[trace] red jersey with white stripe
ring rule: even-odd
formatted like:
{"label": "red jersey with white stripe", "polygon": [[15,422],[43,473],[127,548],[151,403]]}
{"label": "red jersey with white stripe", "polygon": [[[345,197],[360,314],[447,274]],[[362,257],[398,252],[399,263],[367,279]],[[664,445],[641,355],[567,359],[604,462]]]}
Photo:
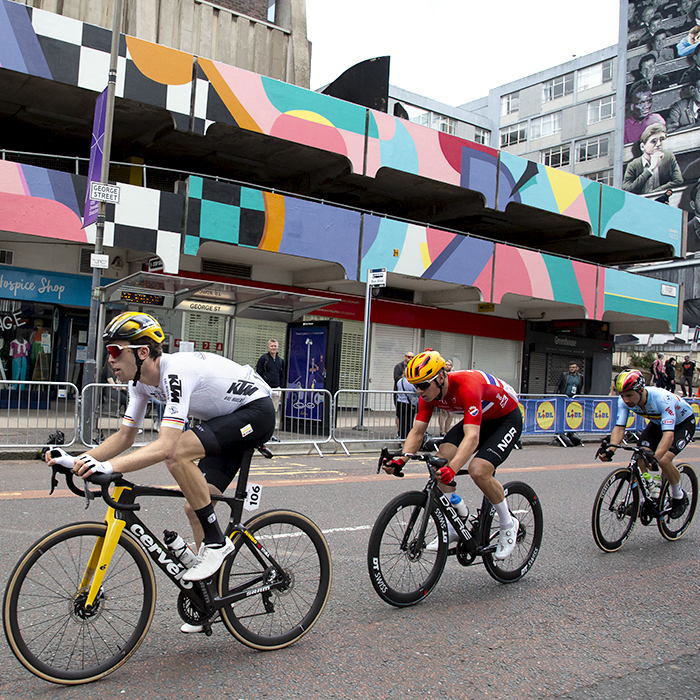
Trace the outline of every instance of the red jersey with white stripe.
{"label": "red jersey with white stripe", "polygon": [[451,371],[448,375],[449,384],[447,393],[441,400],[425,401],[421,396],[416,420],[428,423],[435,408],[455,413],[464,412],[464,424],[480,425],[485,421],[493,420],[507,415],[518,407],[518,398],[516,392],[508,383],[480,370]]}

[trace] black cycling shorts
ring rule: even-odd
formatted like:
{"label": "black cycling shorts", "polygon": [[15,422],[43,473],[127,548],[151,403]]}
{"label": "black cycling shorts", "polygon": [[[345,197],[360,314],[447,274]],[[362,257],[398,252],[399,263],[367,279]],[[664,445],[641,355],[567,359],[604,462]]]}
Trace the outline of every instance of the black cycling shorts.
{"label": "black cycling shorts", "polygon": [[208,482],[224,492],[234,478],[244,459],[250,459],[255,448],[262,445],[272,436],[275,426],[275,411],[271,398],[265,397],[245,405],[230,414],[213,418],[196,425],[192,429],[206,451],[206,456],[199,460],[199,467]]}
{"label": "black cycling shorts", "polygon": [[[669,449],[674,455],[678,455],[692,439],[695,433],[696,423],[694,416],[690,416],[682,422],[675,426],[673,443]],[[656,450],[662,438],[662,433],[661,426],[655,423],[649,422],[641,434],[639,441],[639,445],[652,450]]]}
{"label": "black cycling shorts", "polygon": [[[506,459],[521,437],[522,429],[522,415],[518,407],[508,414],[497,419],[481,422],[478,445],[473,456],[484,460],[494,465],[494,470]],[[454,445],[459,446],[464,438],[464,423],[460,422],[449,430],[443,441]]]}

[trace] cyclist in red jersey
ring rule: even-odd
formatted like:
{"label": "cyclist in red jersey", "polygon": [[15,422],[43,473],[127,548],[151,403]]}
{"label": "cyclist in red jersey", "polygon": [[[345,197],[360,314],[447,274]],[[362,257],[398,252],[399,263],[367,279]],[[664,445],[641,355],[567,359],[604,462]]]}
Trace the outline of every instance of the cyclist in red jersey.
{"label": "cyclist in red jersey", "polygon": [[[413,358],[406,367],[405,378],[416,386],[420,397],[418,412],[413,426],[403,446],[403,452],[412,453],[419,450],[434,409],[441,409],[455,413],[464,411],[464,420],[453,427],[440,444],[438,454],[449,462],[437,472],[441,480],[440,489],[447,494],[455,491],[454,475],[471,460],[468,471],[474,482],[493,505],[499,516],[500,532],[495,559],[504,559],[511,554],[515,546],[519,523],[509,512],[502,485],[494,476],[496,468],[505,460],[519,440],[522,430],[522,418],[516,393],[507,383],[487,373],[476,370],[445,372],[445,361],[439,353],[429,348]],[[387,473],[400,475],[406,460],[395,458],[382,466]],[[456,532],[450,531],[450,545],[458,539]],[[436,547],[437,543],[430,543],[427,548]]]}

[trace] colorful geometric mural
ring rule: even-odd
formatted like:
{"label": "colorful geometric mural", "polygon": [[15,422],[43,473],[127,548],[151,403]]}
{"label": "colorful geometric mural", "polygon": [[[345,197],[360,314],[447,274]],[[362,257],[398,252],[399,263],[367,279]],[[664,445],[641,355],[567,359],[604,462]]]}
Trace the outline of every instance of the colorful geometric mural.
{"label": "colorful geometric mural", "polygon": [[604,278],[599,284],[604,288],[604,311],[617,312],[665,320],[669,323],[671,328],[677,328],[679,291],[678,285],[673,284],[652,278],[640,276],[613,269],[606,268]]}
{"label": "colorful geometric mural", "polygon": [[357,261],[360,231],[360,216],[358,212],[240,186],[193,176],[189,178],[187,217],[183,253],[196,256],[202,243],[211,241],[257,248],[262,250],[339,263],[345,269],[348,279],[357,279]]}
{"label": "colorful geometric mural", "polygon": [[48,237],[77,242],[87,242],[86,232],[82,230],[82,205],[78,203],[85,199],[86,178],[75,175],[7,161],[0,161],[0,229],[37,236]]}
{"label": "colorful geometric mural", "polygon": [[[605,236],[611,228],[669,244],[680,256],[682,215],[676,208],[650,204],[630,193],[612,193],[597,183],[389,115],[227,65],[131,37],[122,36],[117,77],[117,96],[165,108],[172,114],[177,128],[204,134],[212,123],[220,122],[346,156],[354,172],[373,177],[384,167],[459,186],[481,194],[486,207],[503,211],[511,201],[578,219],[590,226],[592,235]],[[66,17],[0,0],[0,67],[60,81],[98,92],[105,88],[109,62],[110,32]]]}
{"label": "colorful geometric mural", "polygon": [[494,291],[493,302],[500,303],[504,295],[508,293],[580,306],[585,309],[586,318],[595,319],[600,317],[597,313],[596,295],[598,267],[593,265],[497,243],[495,253]]}

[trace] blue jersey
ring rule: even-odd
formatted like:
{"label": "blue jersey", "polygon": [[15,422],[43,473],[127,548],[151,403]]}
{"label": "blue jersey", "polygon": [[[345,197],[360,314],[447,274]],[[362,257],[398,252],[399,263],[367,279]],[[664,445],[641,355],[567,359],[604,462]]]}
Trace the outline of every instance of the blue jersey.
{"label": "blue jersey", "polygon": [[639,406],[629,408],[624,402],[622,397],[618,397],[618,405],[616,426],[626,426],[629,412],[632,411],[641,415],[651,422],[661,426],[662,431],[669,431],[674,430],[675,426],[694,415],[692,407],[679,396],[662,388],[654,387],[646,387],[647,397],[644,409]]}

